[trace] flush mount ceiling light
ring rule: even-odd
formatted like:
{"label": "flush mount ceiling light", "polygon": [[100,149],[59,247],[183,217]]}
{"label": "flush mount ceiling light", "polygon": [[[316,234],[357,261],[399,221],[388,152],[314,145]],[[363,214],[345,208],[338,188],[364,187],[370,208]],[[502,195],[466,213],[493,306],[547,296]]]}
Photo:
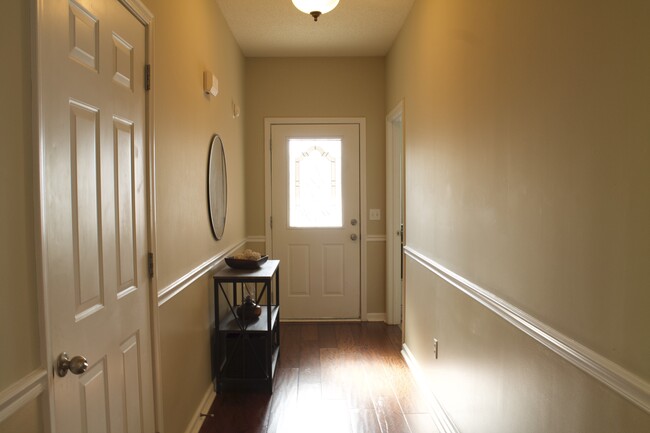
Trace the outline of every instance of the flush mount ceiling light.
{"label": "flush mount ceiling light", "polygon": [[327,13],[334,9],[338,4],[340,0],[292,0],[295,7],[299,10],[314,17],[314,21],[317,21],[319,16],[323,14]]}

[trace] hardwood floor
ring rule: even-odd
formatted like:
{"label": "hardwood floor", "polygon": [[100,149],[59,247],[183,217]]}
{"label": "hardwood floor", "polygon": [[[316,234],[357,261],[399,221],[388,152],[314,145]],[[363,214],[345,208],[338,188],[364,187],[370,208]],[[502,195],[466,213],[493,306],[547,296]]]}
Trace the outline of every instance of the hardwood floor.
{"label": "hardwood floor", "polygon": [[400,354],[401,332],[396,326],[365,322],[357,323],[281,324],[281,347],[273,394],[249,392],[243,393],[225,392],[216,398],[210,410],[213,416],[206,419],[200,433],[423,433],[437,433],[433,419],[407,366]]}

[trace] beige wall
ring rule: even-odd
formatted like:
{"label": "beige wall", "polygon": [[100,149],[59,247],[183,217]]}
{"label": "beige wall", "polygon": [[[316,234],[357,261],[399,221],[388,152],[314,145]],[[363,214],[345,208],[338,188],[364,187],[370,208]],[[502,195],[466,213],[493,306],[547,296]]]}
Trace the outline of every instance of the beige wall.
{"label": "beige wall", "polygon": [[[650,291],[650,187],[650,87],[647,80],[650,75],[650,9],[643,3],[523,2],[512,0],[489,2],[416,0],[412,12],[387,58],[387,108],[405,99],[406,157],[406,245],[493,293],[649,382],[650,379]],[[441,401],[463,432],[509,431],[648,431],[650,417],[603,386],[547,351],[431,274],[417,271],[418,265],[410,262],[407,271],[406,338],[433,381],[464,377],[455,392],[440,386]],[[433,361],[430,342],[434,336],[440,340],[441,359]]]}
{"label": "beige wall", "polygon": [[43,397],[39,397],[31,400],[19,409],[0,424],[0,433],[34,433],[46,431],[44,427],[45,425],[43,418],[43,405],[42,401]]}
{"label": "beige wall", "polygon": [[[161,289],[228,246],[241,240],[245,237],[243,172],[244,168],[243,118],[233,119],[231,107],[232,100],[241,105],[244,98],[244,59],[214,0],[175,2],[162,0],[146,0],[155,17],[155,61],[154,70],[155,102],[156,188],[158,259],[158,284]],[[223,140],[227,162],[228,184],[228,212],[223,240],[217,241],[213,238],[210,227],[207,204],[207,169],[210,140],[216,132]],[[211,70],[219,81],[219,95],[209,98],[203,94],[203,70]]]}
{"label": "beige wall", "polygon": [[[574,366],[521,331],[408,257],[406,267],[407,285],[405,325],[406,343],[424,370],[427,383],[461,433],[609,433],[613,432],[644,433],[650,430],[650,415]],[[433,337],[439,340],[439,357],[435,360],[431,347]]]}
{"label": "beige wall", "polygon": [[[246,58],[246,102],[242,110],[246,119],[246,178],[247,230],[249,235],[260,236],[265,235],[264,211],[264,117],[366,117],[367,136],[366,175],[368,208],[379,208],[382,212],[382,221],[368,221],[368,234],[385,235],[385,112],[384,101],[385,65],[383,58]],[[368,312],[384,313],[385,309],[385,279],[383,273],[379,274],[369,269],[368,299]],[[370,255],[383,257],[385,244],[373,241],[368,246]]]}
{"label": "beige wall", "polygon": [[[214,0],[179,2],[163,0],[145,0],[155,17],[155,42],[154,63],[156,173],[157,261],[158,290],[162,290],[202,263],[245,239],[244,202],[244,161],[243,118],[233,119],[231,107],[233,101],[241,105],[244,99],[244,59]],[[210,352],[210,329],[211,319],[210,282],[207,276],[193,283],[159,308],[160,326],[164,425],[166,433],[181,433],[187,427],[211,383]],[[223,239],[216,242],[211,232],[207,204],[207,169],[210,140],[215,132],[222,138],[226,155],[228,180],[228,211]],[[211,70],[219,81],[219,95],[209,98],[203,94],[202,79],[204,70]]]}
{"label": "beige wall", "polygon": [[367,309],[368,313],[377,313],[381,314],[386,312],[386,245],[385,241],[373,241],[367,243]]}
{"label": "beige wall", "polygon": [[[41,366],[38,305],[37,296],[34,233],[33,156],[31,126],[31,81],[30,12],[29,3],[22,0],[9,0],[4,2],[0,16],[0,47],[4,60],[0,72],[0,129],[2,133],[2,156],[0,160],[0,199],[2,210],[0,214],[0,273],[3,279],[0,290],[0,393],[14,383]],[[22,432],[41,431],[40,407],[35,400],[0,424],[0,432],[17,432],[17,426],[24,425]]]}

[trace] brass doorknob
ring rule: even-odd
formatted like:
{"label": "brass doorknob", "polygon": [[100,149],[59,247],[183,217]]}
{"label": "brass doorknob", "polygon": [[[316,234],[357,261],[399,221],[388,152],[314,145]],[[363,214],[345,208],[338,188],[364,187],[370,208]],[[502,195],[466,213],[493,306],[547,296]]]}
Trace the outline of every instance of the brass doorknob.
{"label": "brass doorknob", "polygon": [[66,352],[62,352],[59,356],[57,362],[57,374],[61,377],[65,377],[69,370],[72,374],[78,375],[84,373],[88,367],[88,363],[86,358],[82,356],[76,356],[71,359],[69,359]]}

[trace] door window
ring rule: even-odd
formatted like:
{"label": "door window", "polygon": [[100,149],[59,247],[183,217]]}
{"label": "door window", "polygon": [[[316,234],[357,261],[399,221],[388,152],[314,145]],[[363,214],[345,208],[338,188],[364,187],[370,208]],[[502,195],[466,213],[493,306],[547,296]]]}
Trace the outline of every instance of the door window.
{"label": "door window", "polygon": [[296,228],[313,228],[342,227],[341,161],[341,139],[289,139],[289,227]]}

